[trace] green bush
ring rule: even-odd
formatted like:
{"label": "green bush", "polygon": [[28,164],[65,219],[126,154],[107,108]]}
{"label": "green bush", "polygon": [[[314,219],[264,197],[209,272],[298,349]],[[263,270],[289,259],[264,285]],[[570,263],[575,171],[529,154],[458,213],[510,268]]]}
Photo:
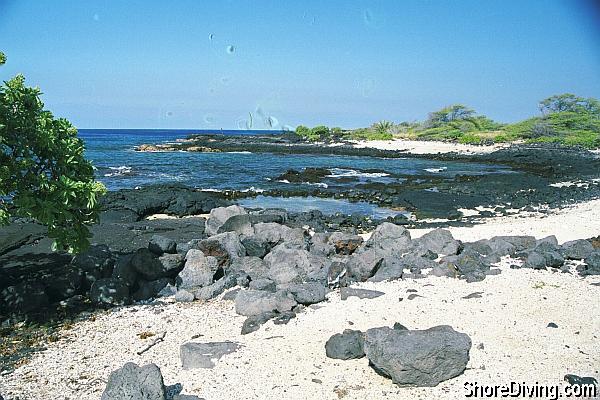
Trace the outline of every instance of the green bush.
{"label": "green bush", "polygon": [[[65,119],[55,119],[50,111],[44,110],[39,88],[25,87],[25,77],[18,75],[0,86],[0,224],[8,224],[11,216],[19,216],[32,218],[47,226],[49,236],[55,240],[53,247],[75,252],[85,249],[89,244],[90,233],[87,226],[97,221],[99,214],[98,198],[105,192],[104,186],[94,180],[93,166],[84,157],[84,144],[77,136],[77,130]],[[5,56],[0,52],[0,64],[4,64]]]}

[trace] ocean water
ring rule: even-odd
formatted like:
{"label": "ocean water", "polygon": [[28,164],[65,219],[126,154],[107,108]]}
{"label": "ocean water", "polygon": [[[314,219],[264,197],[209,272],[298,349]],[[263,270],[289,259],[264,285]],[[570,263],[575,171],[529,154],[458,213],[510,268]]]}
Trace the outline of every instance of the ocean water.
{"label": "ocean water", "polygon": [[[426,175],[442,177],[452,177],[458,174],[473,175],[495,173],[511,173],[509,168],[485,164],[453,162],[442,162],[413,158],[387,159],[371,157],[319,155],[283,155],[267,153],[234,152],[230,153],[146,152],[134,152],[133,147],[145,143],[168,143],[195,133],[206,133],[210,131],[188,130],[92,130],[80,129],[79,134],[86,144],[86,156],[95,164],[97,177],[110,191],[159,183],[179,183],[206,190],[218,190],[229,189],[246,190],[253,189],[258,191],[273,189],[309,188],[316,186],[349,188],[358,183],[378,182],[389,183],[400,181],[393,174]],[[276,178],[290,169],[300,170],[306,167],[324,167],[330,169],[331,175],[319,183],[291,183]],[[355,204],[343,208],[344,212],[365,212],[365,205]],[[319,206],[318,200],[307,205],[313,208],[336,209],[329,201]],[[224,131],[224,134],[254,134],[258,131]],[[278,206],[272,198],[262,198],[270,206]],[[280,206],[292,207],[289,201],[282,200]],[[353,180],[341,183],[337,178],[350,178]],[[341,205],[348,205],[342,200],[332,200]],[[251,205],[259,206],[260,201],[254,200]],[[376,172],[365,170],[382,170]]]}

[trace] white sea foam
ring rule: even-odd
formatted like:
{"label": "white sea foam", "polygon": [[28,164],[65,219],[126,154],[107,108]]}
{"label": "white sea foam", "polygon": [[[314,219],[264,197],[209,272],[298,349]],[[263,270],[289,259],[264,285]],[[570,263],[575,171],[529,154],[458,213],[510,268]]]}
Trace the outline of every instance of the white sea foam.
{"label": "white sea foam", "polygon": [[360,177],[371,178],[386,177],[391,175],[389,173],[377,172],[370,173],[368,172],[363,172],[351,169],[331,168],[331,174],[326,176],[331,178],[348,177]]}
{"label": "white sea foam", "polygon": [[324,188],[328,188],[328,185],[325,183],[321,183],[319,182],[315,183],[307,182],[303,182],[303,184],[305,184],[320,187]]}
{"label": "white sea foam", "polygon": [[432,173],[438,173],[447,170],[447,167],[442,167],[438,168],[426,168],[423,170]]}
{"label": "white sea foam", "polygon": [[124,176],[133,174],[133,168],[129,166],[121,166],[117,167],[107,167],[113,172],[111,172],[104,174],[105,177]]}
{"label": "white sea foam", "polygon": [[262,193],[266,190],[260,188],[256,188],[253,186],[249,187],[251,188],[241,190],[241,192],[245,193],[247,192]]}
{"label": "white sea foam", "polygon": [[289,184],[290,182],[289,180],[285,179],[281,180],[278,180],[277,182]]}

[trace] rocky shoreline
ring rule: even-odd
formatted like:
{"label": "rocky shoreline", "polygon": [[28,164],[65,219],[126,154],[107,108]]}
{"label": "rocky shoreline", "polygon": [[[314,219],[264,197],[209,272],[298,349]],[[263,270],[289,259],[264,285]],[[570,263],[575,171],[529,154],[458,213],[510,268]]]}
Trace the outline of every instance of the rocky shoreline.
{"label": "rocky shoreline", "polygon": [[[525,235],[499,236],[472,242],[460,242],[446,229],[435,229],[415,239],[405,227],[388,222],[380,223],[368,238],[346,231],[317,232],[309,227],[292,227],[285,224],[287,216],[280,211],[250,211],[234,205],[212,208],[207,216],[167,220],[143,220],[145,228],[135,249],[123,247],[118,251],[106,245],[97,245],[62,266],[65,276],[54,275],[48,287],[33,287],[35,283],[49,281],[38,276],[35,281],[24,281],[1,290],[10,311],[39,310],[51,295],[66,297],[58,303],[63,307],[77,302],[88,303],[90,307],[111,308],[134,304],[155,304],[159,313],[161,302],[190,303],[216,301],[233,301],[235,313],[246,319],[236,327],[242,336],[258,334],[271,322],[277,325],[288,324],[338,292],[342,301],[351,297],[365,302],[385,295],[382,291],[357,287],[359,283],[404,282],[438,279],[445,285],[451,285],[449,279],[477,283],[507,272],[504,268],[535,271],[546,270],[579,275],[584,278],[600,274],[600,241],[596,238],[577,240],[559,244],[555,237],[537,238]],[[366,355],[375,370],[402,386],[434,386],[463,372],[468,362],[471,338],[448,327],[434,327],[421,331],[409,331],[400,323],[391,328],[370,326],[366,331],[343,331],[323,345],[323,356],[339,359],[360,359]],[[136,377],[152,368],[153,399],[166,400],[169,387],[163,386],[160,366],[142,367],[127,365],[111,374],[102,399],[121,399],[114,393],[143,391],[148,389]],[[210,342],[195,340],[181,344],[181,364],[184,370],[214,368],[219,359],[240,349],[235,342]],[[413,354],[398,350],[400,345],[410,339],[415,341],[415,349],[439,346],[449,352],[444,363],[427,359],[428,351]],[[165,211],[136,201],[140,208],[111,214],[112,220],[138,219],[149,211]],[[218,204],[214,197],[186,195],[197,212],[203,211],[204,204]],[[412,371],[397,364],[397,354],[406,358],[406,365],[428,365]],[[410,289],[406,294],[406,301],[416,301],[422,294]],[[167,210],[175,203],[187,210],[193,206],[172,201],[162,203]],[[11,359],[3,359],[3,364],[10,368],[2,373],[10,373]],[[3,259],[10,259],[18,247],[4,254]],[[178,221],[174,230],[168,230],[171,221]],[[83,318],[96,318],[94,313],[86,312]],[[181,229],[181,223],[189,224],[187,230]],[[216,356],[205,358],[206,351]],[[164,337],[149,332],[150,337]],[[149,349],[161,342],[151,342]],[[131,221],[130,227],[142,221]]]}
{"label": "rocky shoreline", "polygon": [[[592,153],[544,146],[528,148],[518,146],[480,155],[432,155],[439,158],[505,165],[516,172],[441,179],[427,175],[400,176],[402,185],[370,183],[365,185],[351,181],[353,188],[335,187],[263,192],[225,190],[221,192],[201,191],[177,185],[157,185],[108,193],[103,199],[100,223],[92,227],[92,248],[76,256],[52,252],[43,226],[22,219],[0,229],[0,339],[2,375],[8,377],[72,326],[94,322],[102,313],[146,305],[177,304],[190,304],[232,301],[235,314],[244,318],[233,327],[241,336],[258,335],[273,324],[279,326],[288,324],[333,298],[366,300],[379,298],[386,293],[359,285],[441,279],[446,286],[452,280],[480,283],[487,277],[513,270],[550,271],[586,280],[600,274],[600,242],[597,230],[585,237],[560,243],[554,236],[543,237],[533,234],[506,235],[501,232],[489,237],[458,241],[446,228],[476,226],[499,217],[517,216],[533,211],[542,219],[561,208],[600,197],[600,159]],[[423,377],[393,369],[385,355],[396,350],[405,335],[421,337],[422,332],[451,337],[456,334],[431,324],[418,331],[407,330],[399,326],[369,325],[362,330],[340,331],[331,345],[322,344],[323,355],[339,359],[367,357],[374,369],[401,385],[431,386],[463,373],[470,357],[462,342],[460,362],[443,372],[436,363]],[[259,195],[278,196],[314,196],[375,203],[387,207],[408,210],[414,215],[377,220],[364,215],[324,214],[318,211],[290,212],[280,209],[246,209],[234,204],[238,199]],[[308,168],[289,171],[272,179],[320,183],[331,174],[331,169]],[[203,341],[182,352],[182,367],[199,364],[198,354],[223,345],[225,357],[239,348]],[[134,386],[141,367],[129,365],[109,383],[106,394],[125,381]],[[161,369],[154,369],[159,399],[174,398],[162,383]],[[239,143],[226,141],[210,149],[233,151]],[[294,147],[295,151],[307,151],[302,144],[291,146],[275,143],[263,149]],[[429,230],[423,236],[412,237],[409,230]],[[421,294],[407,291],[406,300],[416,300]],[[324,149],[328,151],[355,151],[341,146]],[[381,343],[391,343],[388,350]]]}
{"label": "rocky shoreline", "polygon": [[292,133],[279,135],[236,136],[232,135],[195,135],[179,143],[161,145],[167,151],[187,151],[191,148],[206,148],[212,151],[319,155],[323,154],[383,158],[421,158],[440,161],[456,161],[501,166],[513,173],[489,173],[477,175],[458,175],[452,178],[436,176],[435,171],[407,174],[378,170],[356,171],[360,173],[378,173],[394,179],[394,182],[362,182],[347,176],[332,178],[332,169],[307,167],[301,170],[290,170],[282,175],[270,177],[271,181],[311,184],[305,186],[262,190],[223,190],[226,197],[232,200],[259,196],[280,197],[313,197],[343,199],[353,202],[364,201],[383,207],[410,211],[421,219],[426,218],[456,219],[460,217],[459,209],[480,206],[494,209],[498,213],[505,214],[507,209],[519,209],[543,206],[552,208],[600,197],[600,157],[596,154],[580,148],[569,148],[553,145],[515,145],[480,154],[445,153],[433,154],[413,154],[407,152],[356,146],[349,142],[317,144],[304,141]]}

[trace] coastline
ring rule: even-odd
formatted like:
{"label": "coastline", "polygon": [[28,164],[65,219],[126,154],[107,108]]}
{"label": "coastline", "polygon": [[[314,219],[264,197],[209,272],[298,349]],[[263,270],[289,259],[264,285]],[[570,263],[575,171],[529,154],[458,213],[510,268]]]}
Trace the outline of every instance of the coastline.
{"label": "coastline", "polygon": [[455,153],[463,155],[475,155],[488,154],[501,149],[507,148],[515,144],[521,144],[521,142],[481,145],[477,145],[463,144],[451,142],[437,141],[412,140],[395,138],[391,140],[350,141],[355,148],[370,148],[389,151],[399,151],[417,155],[429,155],[443,153]]}
{"label": "coastline", "polygon": [[[309,307],[286,325],[265,324],[260,330],[250,335],[240,335],[239,328],[244,318],[235,313],[233,302],[219,298],[206,302],[174,303],[169,299],[144,305],[138,305],[97,312],[93,319],[80,322],[61,332],[60,338],[10,375],[0,377],[0,389],[5,393],[25,393],[36,398],[58,398],[72,395],[82,400],[97,399],[104,388],[109,373],[130,360],[142,365],[152,362],[160,365],[166,384],[183,383],[183,392],[207,398],[335,398],[342,392],[345,399],[378,399],[385,395],[408,399],[422,396],[449,399],[465,398],[464,382],[478,382],[485,385],[504,384],[518,376],[520,382],[559,385],[564,374],[587,374],[600,363],[596,335],[600,325],[591,321],[600,311],[600,303],[591,300],[600,295],[600,288],[590,284],[599,281],[598,277],[581,278],[575,274],[510,268],[507,260],[499,263],[502,273],[474,283],[451,278],[431,277],[359,284],[355,287],[383,291],[385,295],[371,300],[350,299],[342,301],[338,292],[329,293],[326,302]],[[325,358],[324,343],[333,334],[347,328],[363,330],[375,326],[388,326],[398,321],[412,329],[422,329],[446,323],[467,334],[473,339],[471,358],[463,375],[432,388],[399,388],[374,372],[364,359],[342,361]],[[491,219],[491,223],[465,228],[448,228],[458,239],[475,240],[499,234],[554,234],[566,240],[588,237],[598,232],[591,221],[597,221],[599,200],[578,204],[548,216],[529,215]],[[242,345],[237,352],[220,360],[213,369],[181,370],[178,346],[194,338],[197,342],[231,340]],[[140,339],[139,334],[146,331],[155,333],[167,331],[166,340],[140,356],[134,354],[152,339]],[[565,230],[565,226],[584,222],[589,221],[579,230]],[[408,300],[409,289],[421,296]],[[481,293],[479,298],[464,298],[472,293]],[[415,238],[425,231],[411,230]],[[558,324],[556,329],[546,327],[551,322]]]}
{"label": "coastline", "polygon": [[[179,302],[172,296],[143,298],[130,305],[88,309],[86,316],[60,328],[42,350],[34,353],[17,368],[0,376],[0,392],[11,395],[45,398],[75,397],[82,400],[97,399],[104,389],[110,372],[129,362],[159,364],[167,384],[183,383],[185,393],[208,398],[310,398],[380,399],[382,395],[404,398],[426,397],[463,398],[465,380],[499,385],[517,376],[524,382],[558,384],[566,373],[586,375],[600,362],[595,335],[599,327],[584,318],[600,313],[600,305],[592,300],[599,295],[598,276],[580,276],[573,263],[567,272],[510,267],[521,261],[503,259],[494,265],[501,273],[476,282],[417,273],[389,281],[356,283],[352,286],[386,293],[375,299],[342,299],[337,288],[327,295],[327,301],[301,308],[287,325],[276,325],[270,321],[248,336],[239,332],[245,318],[235,312],[234,303],[219,295],[207,301]],[[501,174],[440,179],[436,172],[418,176],[431,182],[417,182],[409,189],[413,194],[410,205],[416,209],[446,207],[438,218],[425,216],[412,225],[403,220],[393,221],[408,228],[413,240],[439,227],[449,230],[455,238],[467,243],[502,235],[532,235],[539,239],[555,234],[558,242],[596,238],[600,233],[596,220],[600,220],[600,199],[594,198],[598,192],[596,158],[580,151],[559,153],[551,148],[523,149],[511,146],[485,147],[447,143],[371,142],[377,154],[414,155],[444,160],[458,157],[466,162],[504,162],[530,174]],[[432,388],[400,388],[375,373],[364,359],[340,362],[325,357],[324,344],[330,336],[349,328],[364,330],[378,326],[391,326],[395,321],[415,330],[442,324],[450,325],[473,338],[471,358],[463,375]],[[108,193],[101,223],[94,228],[94,244],[107,246],[114,258],[128,255],[146,247],[154,234],[168,236],[184,247],[211,238],[204,226],[213,209],[235,203],[236,197],[177,186],[159,185]],[[360,227],[372,232],[374,226],[356,218],[337,219],[309,213],[264,214],[256,210],[250,228],[241,221],[240,233],[253,228],[256,222],[270,221],[301,231],[307,248],[312,249],[310,234],[336,231],[351,235]],[[236,341],[242,348],[219,361],[213,370],[181,370],[178,346],[188,341]],[[41,234],[13,252],[21,257],[27,251],[44,254],[50,242]],[[389,183],[363,189],[368,199],[381,197]],[[519,193],[497,205],[497,194],[512,189],[519,178]],[[141,355],[135,354],[162,332],[167,332],[165,340]],[[426,191],[427,185],[443,188],[448,192]],[[456,211],[463,214],[457,220],[445,218]],[[406,188],[388,196],[406,196]],[[153,334],[147,339],[140,338],[145,331]],[[551,322],[559,328],[546,328]]]}

